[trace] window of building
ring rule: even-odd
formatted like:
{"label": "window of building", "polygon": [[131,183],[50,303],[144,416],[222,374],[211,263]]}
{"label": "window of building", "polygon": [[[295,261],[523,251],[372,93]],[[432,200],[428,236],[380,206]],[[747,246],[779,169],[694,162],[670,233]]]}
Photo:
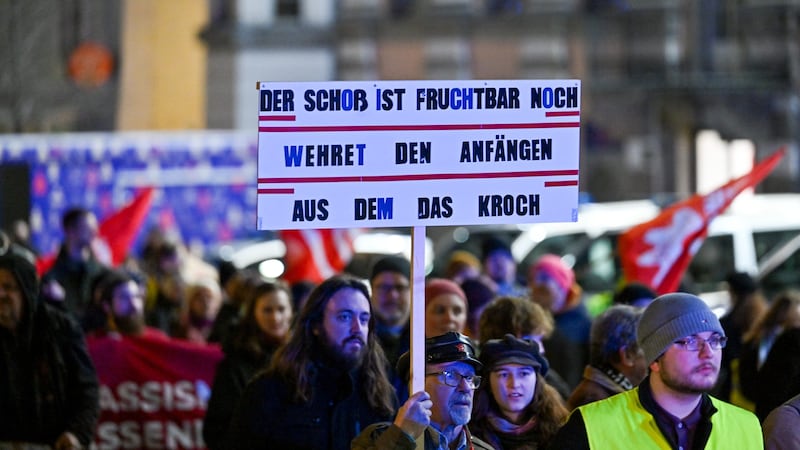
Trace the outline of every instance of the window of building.
{"label": "window of building", "polygon": [[297,18],[299,15],[299,0],[277,0],[276,5],[277,7],[276,16],[280,18]]}

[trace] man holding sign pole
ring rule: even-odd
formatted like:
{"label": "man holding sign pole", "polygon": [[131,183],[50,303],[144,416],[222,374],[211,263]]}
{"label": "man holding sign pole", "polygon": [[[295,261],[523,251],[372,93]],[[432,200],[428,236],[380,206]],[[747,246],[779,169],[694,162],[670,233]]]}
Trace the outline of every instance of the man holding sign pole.
{"label": "man holding sign pole", "polygon": [[[424,449],[492,449],[490,445],[471,435],[467,427],[472,411],[474,390],[481,384],[481,377],[475,374],[482,367],[476,356],[474,346],[468,337],[456,332],[449,332],[443,335],[427,339],[425,343],[425,390],[414,393],[399,410],[393,422],[385,422],[372,425],[363,431],[352,443],[352,450],[385,449],[416,449],[416,440],[424,435]],[[398,371],[407,381],[410,368],[410,354],[405,352],[398,363]]]}

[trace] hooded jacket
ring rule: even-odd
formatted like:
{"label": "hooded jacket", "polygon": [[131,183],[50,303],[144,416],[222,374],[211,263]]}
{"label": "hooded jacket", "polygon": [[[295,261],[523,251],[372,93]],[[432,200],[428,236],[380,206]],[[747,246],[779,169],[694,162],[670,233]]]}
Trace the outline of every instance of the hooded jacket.
{"label": "hooded jacket", "polygon": [[0,441],[25,442],[52,445],[65,430],[72,433],[87,447],[93,436],[99,412],[98,379],[81,330],[75,321],[63,313],[38,300],[38,278],[30,257],[13,248],[0,249],[0,269],[11,273],[19,285],[23,295],[22,317],[15,331],[0,327]]}

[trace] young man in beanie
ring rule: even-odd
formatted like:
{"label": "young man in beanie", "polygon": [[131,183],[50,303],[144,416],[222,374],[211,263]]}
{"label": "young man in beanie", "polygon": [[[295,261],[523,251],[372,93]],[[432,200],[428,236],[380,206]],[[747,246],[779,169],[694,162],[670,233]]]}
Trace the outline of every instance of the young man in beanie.
{"label": "young man in beanie", "polygon": [[637,328],[637,339],[649,365],[650,373],[638,387],[603,400],[582,406],[574,411],[553,442],[553,449],[663,448],[682,449],[763,449],[760,424],[752,413],[707,395],[716,382],[719,372],[722,350],[727,340],[717,317],[699,297],[685,293],[673,293],[659,296],[645,309]]}
{"label": "young man in beanie", "polygon": [[[469,450],[492,449],[488,444],[472,436],[467,427],[471,415],[474,391],[481,384],[481,377],[476,373],[483,367],[476,357],[474,344],[467,336],[454,332],[449,332],[443,335],[425,339],[425,390],[413,394],[400,408],[393,422],[376,423],[368,427],[352,441],[351,450],[374,449],[416,449],[416,440],[424,435],[424,450]],[[408,381],[411,362],[408,352],[398,360],[398,372]]]}

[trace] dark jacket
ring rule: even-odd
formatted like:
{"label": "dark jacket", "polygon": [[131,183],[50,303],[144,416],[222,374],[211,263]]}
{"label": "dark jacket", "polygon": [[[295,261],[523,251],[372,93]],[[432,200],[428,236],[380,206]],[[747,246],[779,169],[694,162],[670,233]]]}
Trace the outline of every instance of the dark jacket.
{"label": "dark jacket", "polygon": [[83,324],[85,313],[91,301],[91,288],[94,280],[106,272],[108,268],[94,259],[86,261],[73,261],[69,259],[66,249],[62,246],[53,265],[43,277],[43,282],[54,279],[62,286],[65,292],[64,302],[52,302],[52,304],[62,310],[71,313],[78,323]]}
{"label": "dark jacket", "polygon": [[550,364],[551,369],[555,370],[563,377],[570,389],[574,389],[581,380],[584,367],[588,364],[589,354],[589,332],[592,321],[585,306],[581,303],[579,306],[554,316],[555,328],[551,336],[544,341],[544,346],[546,350],[546,356]]}
{"label": "dark jacket", "polygon": [[404,403],[409,398],[408,383],[398,374],[396,366],[400,356],[410,350],[410,321],[405,326],[399,335],[393,334],[379,323],[376,328],[376,335],[381,346],[388,361],[387,372],[390,382],[394,388],[400,404]]}
{"label": "dark jacket", "polygon": [[205,442],[210,450],[223,449],[227,448],[227,435],[228,427],[237,405],[249,381],[261,370],[266,368],[276,348],[275,346],[264,349],[264,353],[257,355],[236,347],[226,347],[224,358],[217,367],[203,425],[203,437]]}
{"label": "dark jacket", "polygon": [[316,363],[309,367],[313,394],[308,402],[297,403],[291,398],[295,387],[286,385],[283,381],[264,372],[248,384],[236,409],[230,428],[229,448],[246,450],[257,449],[274,449],[341,450],[350,449],[350,441],[370,424],[381,421],[391,420],[391,417],[374,413],[367,401],[367,394],[355,374],[339,371]]}
{"label": "dark jacket", "polygon": [[53,445],[58,436],[66,431],[73,433],[83,445],[88,445],[92,438],[99,413],[98,381],[81,329],[73,319],[64,313],[38,301],[38,282],[34,266],[22,257],[6,254],[0,256],[0,268],[10,271],[18,281],[24,297],[23,316],[15,334],[0,326],[0,441],[18,441]]}
{"label": "dark jacket", "polygon": [[794,328],[785,331],[777,337],[763,365],[757,375],[756,400],[756,414],[762,422],[771,411],[800,392],[800,328]]}

